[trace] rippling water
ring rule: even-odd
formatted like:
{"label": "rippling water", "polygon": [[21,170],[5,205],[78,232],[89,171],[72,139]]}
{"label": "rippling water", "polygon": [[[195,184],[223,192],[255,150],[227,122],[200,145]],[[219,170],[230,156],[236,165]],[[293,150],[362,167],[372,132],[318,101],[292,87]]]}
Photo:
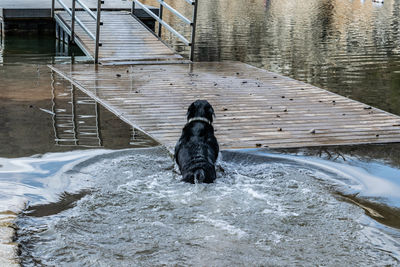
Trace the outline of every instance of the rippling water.
{"label": "rippling water", "polygon": [[22,245],[22,259],[24,265],[56,265],[139,266],[177,265],[181,266],[296,265],[336,265],[338,261],[343,265],[396,265],[400,263],[400,237],[399,232],[376,222],[367,217],[359,206],[344,201],[336,192],[357,191],[366,195],[385,196],[391,192],[374,190],[370,186],[371,179],[392,186],[393,191],[400,186],[399,181],[391,182],[369,174],[359,167],[300,156],[287,156],[256,151],[223,152],[217,183],[208,185],[201,184],[195,185],[180,182],[177,174],[173,172],[173,162],[166,151],[161,148],[126,150],[105,153],[95,152],[88,158],[67,164],[57,172],[49,174],[48,181],[63,179],[71,183],[64,188],[69,193],[59,194],[59,201],[48,203],[35,199],[19,221],[19,241]]}

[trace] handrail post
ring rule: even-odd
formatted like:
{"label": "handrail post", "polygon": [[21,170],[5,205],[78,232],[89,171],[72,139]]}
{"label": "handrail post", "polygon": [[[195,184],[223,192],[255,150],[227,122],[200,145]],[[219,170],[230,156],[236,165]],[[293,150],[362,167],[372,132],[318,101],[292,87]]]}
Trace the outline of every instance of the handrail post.
{"label": "handrail post", "polygon": [[136,2],[132,1],[131,14],[134,15],[135,15],[135,3]]}
{"label": "handrail post", "polygon": [[96,33],[95,48],[95,56],[94,61],[95,59],[95,64],[98,64],[99,50],[99,46],[100,30],[100,26],[101,12],[101,8],[102,0],[98,0],[97,9],[96,29]]}
{"label": "handrail post", "polygon": [[55,0],[52,0],[51,9],[51,18],[54,18],[55,8]]}
{"label": "handrail post", "polygon": [[[163,13],[163,7],[162,3],[160,3],[159,10],[159,17],[162,21]],[[161,37],[162,31],[162,24],[160,23],[158,23],[159,27],[158,28],[158,36]],[[165,0],[160,0],[163,1]]]}
{"label": "handrail post", "polygon": [[194,59],[194,52],[195,40],[196,30],[197,18],[198,0],[194,0],[193,17],[192,29],[191,40],[191,46],[190,57],[190,61],[193,61]]}
{"label": "handrail post", "polygon": [[4,49],[2,48],[3,44],[3,23],[1,19],[0,22],[0,50]]}
{"label": "handrail post", "polygon": [[75,0],[72,0],[72,10],[71,27],[71,43],[74,43],[74,38],[75,22],[75,4],[76,4]]}

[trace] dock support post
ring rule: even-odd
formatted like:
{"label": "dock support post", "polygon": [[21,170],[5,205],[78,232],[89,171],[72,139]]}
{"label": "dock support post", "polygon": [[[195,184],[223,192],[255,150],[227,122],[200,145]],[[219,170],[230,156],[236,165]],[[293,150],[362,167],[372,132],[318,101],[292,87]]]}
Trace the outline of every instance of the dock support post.
{"label": "dock support post", "polygon": [[195,40],[196,30],[197,18],[198,0],[194,0],[193,18],[192,28],[191,41],[190,61],[193,61],[194,59],[194,54]]}
{"label": "dock support post", "polygon": [[61,54],[64,55],[65,45],[65,33],[61,28],[61,32],[62,38],[60,43],[61,49]]}
{"label": "dock support post", "polygon": [[3,23],[1,19],[0,21],[0,48],[2,46],[3,42]]}
{"label": "dock support post", "polygon": [[59,53],[60,35],[59,37],[59,26],[57,22],[55,26],[56,38],[56,55],[60,54]]}
{"label": "dock support post", "polygon": [[55,28],[56,34],[56,38],[58,42],[60,38],[59,27],[58,23],[56,22],[55,26],[56,30]]}
{"label": "dock support post", "polygon": [[61,31],[62,38],[61,38],[63,45],[65,42],[65,32],[62,28],[61,30]]}
{"label": "dock support post", "polygon": [[135,13],[135,3],[136,2],[132,1],[131,14],[134,15]]}
{"label": "dock support post", "polygon": [[51,18],[53,18],[54,20],[55,6],[55,0],[52,0],[51,9]]}
{"label": "dock support post", "polygon": [[[159,10],[159,17],[162,21],[163,13],[163,7],[162,3],[160,3]],[[161,23],[158,23],[158,36],[161,37],[162,31],[162,27]],[[162,1],[164,0],[160,0]]]}
{"label": "dock support post", "polygon": [[75,22],[75,11],[76,1],[74,0],[72,0],[72,10],[71,27],[71,43],[74,44],[74,38]]}
{"label": "dock support post", "polygon": [[95,49],[95,64],[98,64],[99,50],[99,44],[100,32],[100,28],[101,10],[102,0],[98,0],[97,8],[96,31]]}

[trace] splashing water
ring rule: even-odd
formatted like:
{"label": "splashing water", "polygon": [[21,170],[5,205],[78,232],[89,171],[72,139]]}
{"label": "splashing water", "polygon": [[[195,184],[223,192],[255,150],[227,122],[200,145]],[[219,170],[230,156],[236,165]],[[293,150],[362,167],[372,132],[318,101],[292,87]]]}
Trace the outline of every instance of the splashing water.
{"label": "splashing water", "polygon": [[324,166],[321,159],[317,163],[305,158],[245,151],[231,151],[223,152],[216,183],[208,185],[202,184],[193,185],[180,182],[180,176],[174,172],[173,161],[162,148],[152,148],[115,151],[97,155],[64,169],[61,173],[69,173],[71,182],[83,175],[92,182],[81,182],[82,190],[68,190],[71,194],[63,194],[58,202],[32,204],[19,221],[19,241],[22,245],[22,260],[24,265],[58,265],[62,264],[108,266],[198,265],[202,266],[241,265],[333,265],[338,262],[347,265],[399,264],[400,235],[396,229],[387,227],[367,217],[359,206],[343,201],[334,192],[333,188],[351,180],[347,187],[363,188],[359,182],[344,175],[329,165]]}

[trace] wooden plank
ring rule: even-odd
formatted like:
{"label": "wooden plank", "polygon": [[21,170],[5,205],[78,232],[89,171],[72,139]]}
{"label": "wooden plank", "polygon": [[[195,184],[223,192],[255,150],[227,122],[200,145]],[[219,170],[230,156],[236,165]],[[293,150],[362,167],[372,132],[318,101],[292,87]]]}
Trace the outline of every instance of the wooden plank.
{"label": "wooden plank", "polygon": [[[159,61],[167,60],[176,61],[185,61],[183,57],[176,53],[151,33],[135,18],[131,16],[129,12],[123,11],[103,11],[100,18],[103,22],[100,33],[100,43],[102,43],[99,52],[99,61],[106,63],[122,61],[144,61],[148,60]],[[76,23],[75,30],[76,35],[88,55],[94,56],[95,46],[94,40],[90,38],[84,30]],[[90,31],[95,35],[96,23],[87,13],[80,11],[76,11],[77,16]],[[57,16],[63,20],[68,27],[71,22],[71,17],[64,11],[57,13]]]}
{"label": "wooden plank", "polygon": [[[107,107],[125,121],[147,133],[171,149],[178,139],[185,122],[186,110],[190,103],[199,98],[206,99],[213,105],[217,116],[215,122],[216,134],[222,149],[233,148],[248,148],[262,146],[278,148],[330,145],[340,145],[374,143],[400,142],[400,117],[316,87],[238,62],[222,62],[218,63],[197,63],[189,65],[146,65],[124,66],[103,66],[95,68],[91,65],[56,66],[54,69],[75,84],[82,90]],[[317,133],[310,133],[313,128]]]}

